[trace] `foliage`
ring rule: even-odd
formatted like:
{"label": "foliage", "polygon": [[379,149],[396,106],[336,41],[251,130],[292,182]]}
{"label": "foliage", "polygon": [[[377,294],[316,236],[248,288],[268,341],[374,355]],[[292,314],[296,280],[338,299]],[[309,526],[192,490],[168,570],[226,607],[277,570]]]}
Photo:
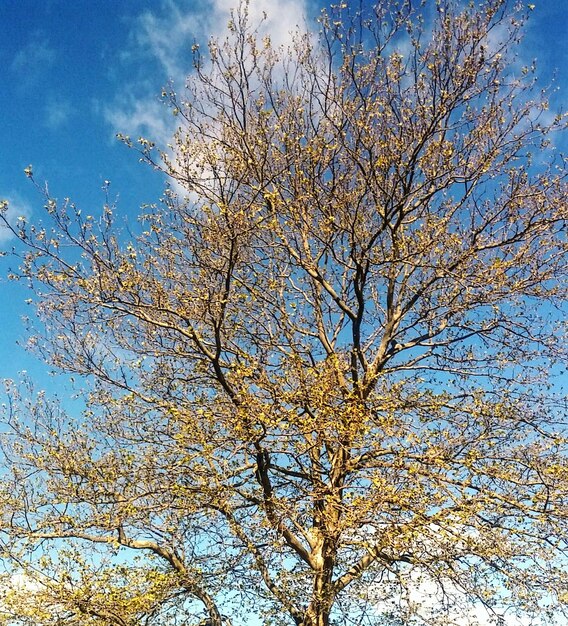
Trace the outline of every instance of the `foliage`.
{"label": "foliage", "polygon": [[[565,128],[563,118],[551,116],[532,72],[515,57],[524,10],[501,0],[488,0],[463,8],[444,1],[418,9],[409,2],[385,2],[359,12],[342,3],[321,15],[319,36],[297,32],[290,49],[277,49],[248,24],[246,6],[235,13],[226,41],[212,41],[205,56],[195,47],[195,68],[183,97],[164,91],[180,124],[171,149],[158,154],[150,140],[122,138],[173,180],[159,204],[144,211],[138,236],[120,232],[108,201],[100,218],[46,196],[47,224],[11,226],[25,245],[19,272],[34,289],[40,323],[31,345],[55,368],[86,379],[85,414],[75,420],[41,396],[11,388],[4,441],[5,479],[1,492],[4,553],[32,590],[27,599],[44,613],[32,623],[114,625],[195,623],[205,615],[213,626],[246,623],[254,614],[266,624],[440,624],[495,619],[514,613],[547,621],[561,615],[566,598],[567,474],[564,412],[551,373],[566,358],[561,307],[565,301],[567,192],[564,163],[555,153],[553,131]],[[19,592],[16,587],[3,601],[25,623]]]}

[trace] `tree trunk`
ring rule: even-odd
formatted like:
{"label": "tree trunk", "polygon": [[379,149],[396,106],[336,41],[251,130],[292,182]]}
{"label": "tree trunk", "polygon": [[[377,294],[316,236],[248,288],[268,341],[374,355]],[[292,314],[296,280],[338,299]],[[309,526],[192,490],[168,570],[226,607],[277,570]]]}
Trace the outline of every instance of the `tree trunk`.
{"label": "tree trunk", "polygon": [[301,626],[329,626],[329,617],[335,596],[332,582],[335,557],[331,553],[321,558],[322,564],[321,569],[316,572],[313,586],[312,599],[308,606]]}

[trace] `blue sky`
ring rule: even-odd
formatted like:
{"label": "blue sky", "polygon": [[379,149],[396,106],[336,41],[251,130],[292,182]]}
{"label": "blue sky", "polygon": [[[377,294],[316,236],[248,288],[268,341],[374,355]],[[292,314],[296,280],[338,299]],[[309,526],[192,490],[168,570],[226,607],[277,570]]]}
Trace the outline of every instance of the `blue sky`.
{"label": "blue sky", "polygon": [[[163,183],[158,176],[137,161],[136,155],[115,139],[116,131],[166,142],[172,131],[173,118],[159,100],[160,89],[172,78],[179,87],[191,67],[190,48],[194,40],[204,41],[207,34],[222,34],[228,19],[229,9],[237,0],[120,0],[0,0],[0,199],[9,199],[14,216],[22,214],[33,220],[40,215],[42,200],[22,171],[30,163],[39,182],[48,181],[51,193],[57,198],[70,197],[85,211],[103,204],[103,180],[111,180],[111,195],[119,195],[119,213],[134,222],[141,204],[158,200]],[[556,71],[558,92],[553,99],[554,110],[568,100],[568,0],[536,0],[521,54],[525,60],[537,59],[544,85]],[[26,369],[43,384],[45,367],[16,344],[25,340],[25,331],[20,317],[34,312],[23,303],[30,294],[21,286],[0,279],[0,378],[18,378],[18,371]],[[275,41],[285,42],[290,30],[319,11],[319,3],[309,0],[251,0],[251,13],[259,18],[266,10]],[[12,245],[5,231],[0,231],[0,248],[9,249]],[[0,262],[0,274],[4,274],[8,263],[5,259]]]}

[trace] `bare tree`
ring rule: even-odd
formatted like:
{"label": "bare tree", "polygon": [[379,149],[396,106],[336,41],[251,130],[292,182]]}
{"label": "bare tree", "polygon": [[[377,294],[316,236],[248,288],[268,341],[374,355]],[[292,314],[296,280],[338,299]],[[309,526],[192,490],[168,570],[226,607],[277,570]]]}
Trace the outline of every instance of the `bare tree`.
{"label": "bare tree", "polygon": [[[118,230],[109,202],[99,219],[47,197],[45,227],[22,224],[15,230],[24,246],[20,271],[36,294],[41,328],[32,344],[49,363],[88,382],[85,414],[74,421],[46,400],[12,390],[3,450],[2,542],[27,582],[27,605],[52,607],[36,624],[175,624],[207,617],[209,625],[244,624],[255,615],[266,624],[463,624],[481,614],[498,620],[514,611],[551,622],[566,602],[567,471],[564,405],[557,399],[552,372],[566,358],[562,314],[566,293],[566,237],[567,195],[565,163],[554,151],[554,132],[564,129],[564,119],[550,115],[531,68],[516,57],[524,9],[502,0],[488,0],[461,7],[444,1],[414,9],[411,2],[385,2],[361,11],[342,4],[321,15],[319,35],[298,32],[290,49],[277,49],[248,24],[246,6],[235,13],[226,40],[211,42],[206,56],[197,51],[186,94],[165,93],[180,123],[172,151],[159,154],[146,138],[137,145],[144,159],[165,171],[175,183],[141,219],[137,237]],[[413,600],[413,588],[434,595],[427,610]]]}

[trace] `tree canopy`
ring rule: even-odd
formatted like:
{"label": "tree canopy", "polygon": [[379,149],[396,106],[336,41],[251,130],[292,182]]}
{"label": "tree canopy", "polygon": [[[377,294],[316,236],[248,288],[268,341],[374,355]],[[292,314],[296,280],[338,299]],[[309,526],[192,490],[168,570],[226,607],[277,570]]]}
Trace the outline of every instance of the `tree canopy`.
{"label": "tree canopy", "polygon": [[246,4],[235,12],[225,40],[211,41],[205,53],[194,45],[194,70],[182,95],[166,88],[163,95],[180,124],[171,145],[158,150],[148,138],[122,138],[171,181],[159,203],[144,210],[136,233],[123,229],[111,201],[90,215],[47,194],[44,224],[5,223],[19,238],[20,265],[13,276],[29,281],[39,317],[30,344],[54,368],[84,380],[84,413],[74,417],[34,389],[10,384],[2,443],[1,542],[7,569],[0,609],[6,624],[117,626],[173,624],[327,626],[334,624],[464,624],[518,616],[550,623],[565,612],[568,590],[566,554],[568,487],[565,410],[553,375],[566,358],[565,331],[567,190],[565,163],[554,147],[565,118],[551,114],[533,71],[518,54],[525,8],[503,0],[470,3],[379,2],[373,9],[342,3],[321,14],[318,33],[297,31],[289,48],[277,48],[247,16]]}

